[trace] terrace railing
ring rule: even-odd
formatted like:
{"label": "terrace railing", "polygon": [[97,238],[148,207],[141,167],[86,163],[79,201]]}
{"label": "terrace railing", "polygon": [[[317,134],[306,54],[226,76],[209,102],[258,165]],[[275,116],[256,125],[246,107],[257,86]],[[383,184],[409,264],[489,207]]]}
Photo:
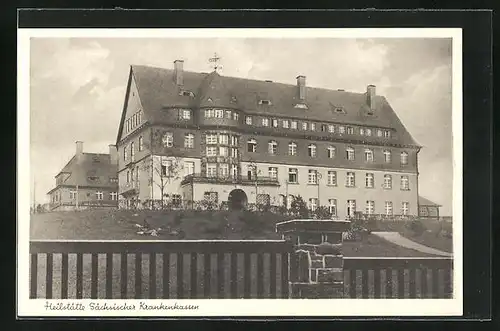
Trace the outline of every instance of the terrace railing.
{"label": "terrace railing", "polygon": [[186,184],[196,182],[208,183],[221,184],[234,184],[247,185],[270,186],[279,186],[280,184],[278,179],[273,177],[258,176],[254,176],[250,177],[241,175],[237,176],[208,176],[205,174],[192,174],[184,177],[181,184]]}
{"label": "terrace railing", "polygon": [[[289,298],[290,260],[294,248],[290,242],[279,240],[260,240],[238,241],[225,240],[171,241],[154,240],[126,241],[30,241],[30,298],[151,298]],[[415,258],[411,257],[343,257],[344,279],[344,298],[452,298],[452,258],[440,257]]]}
{"label": "terrace railing", "polygon": [[37,298],[151,298],[289,298],[289,255],[292,250],[292,244],[279,240],[262,240],[240,241],[223,240],[217,241],[204,240],[194,241],[30,241],[30,298]]}
{"label": "terrace railing", "polygon": [[373,258],[363,257],[344,257],[345,285],[345,297],[350,298],[452,298],[452,284],[453,258],[441,257],[377,257]]}

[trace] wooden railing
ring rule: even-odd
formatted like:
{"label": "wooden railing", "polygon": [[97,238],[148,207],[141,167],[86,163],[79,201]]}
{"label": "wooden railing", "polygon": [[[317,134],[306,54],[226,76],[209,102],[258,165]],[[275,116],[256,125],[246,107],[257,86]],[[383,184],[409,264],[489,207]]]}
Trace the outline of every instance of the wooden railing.
{"label": "wooden railing", "polygon": [[[280,240],[261,240],[239,241],[224,240],[214,241],[201,240],[197,241],[153,241],[142,240],[138,241],[30,241],[30,298],[123,298],[270,298],[289,298],[289,287],[290,271],[289,258],[293,251],[292,243]],[[453,259],[445,257],[344,257],[344,298],[452,298],[452,281]]]}
{"label": "wooden railing", "polygon": [[441,257],[378,257],[374,258],[360,257],[344,257],[345,283],[345,297],[350,298],[452,298],[452,283],[453,258]]}
{"label": "wooden railing", "polygon": [[223,241],[143,241],[30,241],[30,298],[39,298],[166,298],[289,298],[289,254],[292,250],[292,244],[281,240]]}

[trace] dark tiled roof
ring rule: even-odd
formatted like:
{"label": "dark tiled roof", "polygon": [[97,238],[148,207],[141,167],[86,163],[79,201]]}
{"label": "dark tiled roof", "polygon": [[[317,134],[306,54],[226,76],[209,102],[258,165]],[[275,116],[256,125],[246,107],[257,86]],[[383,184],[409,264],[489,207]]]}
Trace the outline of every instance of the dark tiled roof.
{"label": "dark tiled roof", "polygon": [[419,196],[418,199],[418,204],[421,206],[433,206],[440,207],[442,206],[429,200],[423,197]]}
{"label": "dark tiled roof", "polygon": [[[418,146],[387,101],[385,97],[377,95],[375,99],[376,105],[374,115],[368,115],[368,109],[365,93],[357,93],[309,87],[306,88],[306,102],[308,109],[294,107],[299,101],[297,97],[297,85],[221,76],[216,71],[209,74],[184,71],[184,89],[196,93],[194,98],[179,95],[179,90],[174,81],[174,70],[145,66],[133,65],[130,70],[136,82],[140,99],[146,116],[151,122],[162,123],[161,109],[172,107],[225,107],[242,109],[250,113],[260,113],[272,116],[293,117],[326,122],[333,122],[396,129],[395,140],[402,144]],[[271,105],[259,105],[259,100],[271,100]],[[335,108],[342,108],[345,113],[336,113]]]}
{"label": "dark tiled roof", "polygon": [[80,157],[74,156],[72,158],[63,168],[58,175],[62,173],[67,173],[70,175],[60,185],[64,185],[74,186],[78,185],[83,186],[108,187],[110,188],[117,187],[117,183],[111,183],[109,178],[117,178],[118,166],[110,163],[110,154],[87,153],[83,153]]}

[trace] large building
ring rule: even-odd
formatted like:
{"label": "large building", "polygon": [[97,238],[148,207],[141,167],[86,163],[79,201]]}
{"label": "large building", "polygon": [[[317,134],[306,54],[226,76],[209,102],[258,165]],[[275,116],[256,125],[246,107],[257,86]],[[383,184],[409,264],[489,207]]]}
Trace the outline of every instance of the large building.
{"label": "large building", "polygon": [[176,60],[172,69],[133,65],[130,69],[123,110],[116,143],[119,155],[119,192],[125,206],[139,200],[145,207],[149,202],[163,199],[175,203],[187,203],[204,200],[235,203],[252,203],[290,206],[292,198],[300,195],[313,210],[319,205],[326,206],[340,218],[357,211],[365,213],[418,215],[418,173],[417,158],[420,147],[411,136],[385,98],[376,94],[376,86],[368,85],[365,93],[307,87],[305,76],[298,76],[296,85],[221,76],[216,70],[210,73],[184,72],[182,60]]}
{"label": "large building", "polygon": [[77,140],[76,145],[76,153],[56,176],[56,187],[49,191],[50,200],[49,209],[54,211],[63,210],[70,210],[92,208],[114,208],[118,207],[118,179],[117,175],[118,165],[116,145],[109,145],[109,154],[83,153],[83,142]]}

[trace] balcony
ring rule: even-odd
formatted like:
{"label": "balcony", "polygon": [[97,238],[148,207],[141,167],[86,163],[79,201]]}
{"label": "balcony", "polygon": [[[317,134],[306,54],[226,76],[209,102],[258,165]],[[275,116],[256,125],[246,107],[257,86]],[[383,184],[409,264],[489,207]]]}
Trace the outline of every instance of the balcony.
{"label": "balcony", "polygon": [[126,195],[130,195],[135,194],[139,192],[139,182],[135,181],[134,181],[120,185],[119,190],[119,194]]}
{"label": "balcony", "polygon": [[227,184],[225,185],[243,185],[274,186],[281,186],[277,178],[260,176],[256,177],[248,178],[248,176],[208,176],[204,174],[191,174],[193,175],[188,175],[183,178],[181,185],[187,184],[198,183]]}

